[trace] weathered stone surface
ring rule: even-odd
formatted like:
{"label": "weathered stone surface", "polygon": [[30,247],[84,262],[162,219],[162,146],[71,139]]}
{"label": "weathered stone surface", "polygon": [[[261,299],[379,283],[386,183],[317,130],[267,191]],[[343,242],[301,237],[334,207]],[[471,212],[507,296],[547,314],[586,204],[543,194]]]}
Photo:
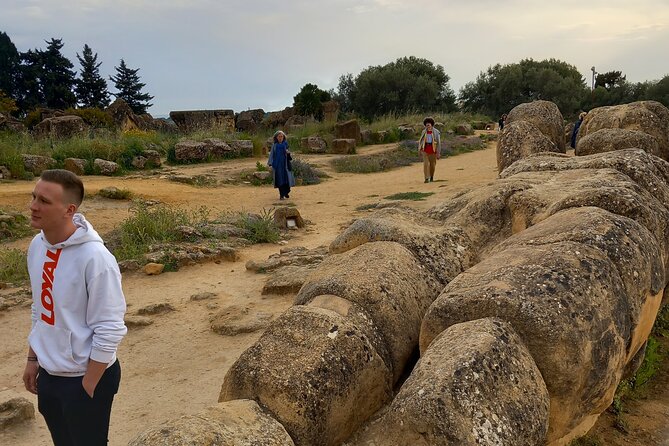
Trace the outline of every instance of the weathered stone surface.
{"label": "weathered stone surface", "polygon": [[391,356],[391,368],[395,382],[402,374],[406,364],[417,345],[421,319],[441,288],[432,272],[419,263],[411,252],[400,244],[392,242],[365,243],[356,248],[341,254],[328,256],[308,277],[295,300],[296,304],[306,304],[319,295],[335,295],[359,305],[378,328]]}
{"label": "weathered stone surface", "polygon": [[408,139],[412,139],[421,133],[418,133],[415,127],[407,124],[402,125],[398,126],[397,130],[399,131],[400,139],[403,140]]}
{"label": "weathered stone surface", "polygon": [[217,294],[212,292],[200,292],[202,293],[197,293],[190,296],[190,300],[193,301],[209,300],[217,297]]}
{"label": "weathered stone surface", "polygon": [[280,228],[288,228],[287,220],[294,220],[296,228],[304,228],[305,222],[297,208],[288,206],[283,206],[275,209],[273,217],[275,225]]}
{"label": "weathered stone surface", "polygon": [[[440,283],[444,285],[474,263],[477,259],[475,247],[479,245],[468,236],[462,228],[455,226],[445,227],[436,219],[417,214],[415,211],[395,208],[386,208],[377,211],[371,216],[357,220],[333,241],[329,247],[330,253],[342,253],[368,242],[389,241],[397,242],[410,250],[427,270],[433,272]],[[467,226],[472,230],[472,235],[486,240],[498,232],[494,228],[480,236],[477,229],[481,232],[488,230],[485,222],[479,223],[475,226],[477,219],[472,217]],[[465,209],[472,215],[476,209],[487,209],[487,203],[483,203],[473,209]],[[490,213],[492,218],[499,214],[493,209]]]}
{"label": "weathered stone surface", "polygon": [[144,150],[141,155],[146,158],[146,162],[145,167],[150,168],[161,167],[161,157],[159,152],[155,150]]}
{"label": "weathered stone surface", "polygon": [[471,124],[467,123],[461,123],[457,125],[456,124],[455,133],[457,135],[472,135],[474,134],[474,130]]}
{"label": "weathered stone surface", "polygon": [[105,111],[113,120],[117,128],[124,132],[132,130],[149,130],[153,128],[153,118],[147,114],[143,117],[136,115],[127,103],[122,98],[117,98]]}
{"label": "weathered stone surface", "polygon": [[291,308],[270,325],[260,339],[242,354],[229,370],[222,386],[219,402],[246,398],[255,400],[264,407],[286,428],[296,445],[338,445],[391,397],[392,374],[386,363],[387,353],[375,327],[361,310],[345,300],[334,297],[321,305],[327,308],[312,306],[296,306]]}
{"label": "weathered stone surface", "polygon": [[319,136],[311,136],[300,139],[300,147],[309,153],[326,153],[327,149],[327,144],[325,140]]}
{"label": "weathered stone surface", "polygon": [[255,171],[254,173],[253,171],[253,176],[257,179],[261,181],[263,181],[268,180],[271,176],[272,175],[271,172],[267,171]]}
{"label": "weathered stone surface", "polygon": [[314,122],[313,116],[303,116],[294,114],[288,118],[285,123],[285,126],[288,131],[304,127],[307,123]]}
{"label": "weathered stone surface", "polygon": [[63,139],[84,134],[88,131],[88,127],[82,118],[78,116],[67,115],[69,116],[54,117],[45,119],[35,126],[34,131],[35,135],[42,138]]}
{"label": "weathered stone surface", "polygon": [[139,270],[141,266],[138,260],[124,260],[117,263],[121,272],[135,271]]}
{"label": "weathered stone surface", "polygon": [[39,175],[45,170],[55,168],[56,164],[56,160],[50,157],[37,155],[21,154],[22,159],[25,170],[34,174],[35,175]]}
{"label": "weathered stone surface", "polygon": [[263,287],[262,292],[263,295],[272,294],[278,295],[289,294],[296,294],[307,280],[314,267],[304,266],[289,266],[291,265],[278,268],[272,272],[269,278]]}
{"label": "weathered stone surface", "polygon": [[175,156],[176,160],[184,162],[203,161],[207,159],[208,155],[207,144],[203,142],[198,142],[190,140],[178,142],[175,146]]}
{"label": "weathered stone surface", "polygon": [[0,402],[0,429],[3,429],[9,426],[17,425],[33,419],[35,418],[35,412],[33,404],[25,398],[17,397],[18,398],[13,398],[6,401]]}
{"label": "weathered stone surface", "polygon": [[83,159],[73,158],[66,158],[64,161],[64,169],[72,172],[79,176],[84,175],[87,163],[87,161]]}
{"label": "weathered stone surface", "polygon": [[261,446],[294,446],[293,442],[283,426],[266,413],[256,402],[249,400],[235,400],[212,406],[194,415],[182,417],[148,429],[139,434],[129,442],[129,446]]}
{"label": "weathered stone surface", "polygon": [[[440,332],[457,323],[488,317],[497,317],[510,322],[528,347],[544,378],[551,399],[549,441],[555,441],[583,433],[591,427],[598,415],[610,405],[625,366],[645,341],[661,299],[661,291],[666,280],[657,242],[650,232],[635,221],[595,208],[580,208],[562,211],[505,241],[488,257],[449,283],[423,319],[420,338],[421,351],[425,351]],[[649,325],[643,315],[652,318]]]}
{"label": "weathered stone surface", "polygon": [[12,178],[12,176],[11,172],[6,166],[0,165],[0,179],[4,179],[7,180]]}
{"label": "weathered stone surface", "polygon": [[147,158],[143,156],[134,156],[132,160],[131,159],[131,164],[135,169],[139,169],[140,170],[145,168],[147,162]]}
{"label": "weathered stone surface", "polygon": [[259,261],[249,260],[246,264],[246,269],[255,272],[262,273],[275,270],[282,267],[289,266],[309,266],[319,264],[328,254],[326,247],[322,246],[313,249],[308,249],[304,247],[282,248],[279,254],[273,254],[265,261]]}
{"label": "weathered stone surface", "polygon": [[555,145],[558,152],[565,153],[564,123],[564,119],[556,104],[549,101],[538,100],[532,102],[520,104],[512,109],[509,113],[506,122],[507,125],[518,121],[525,121],[533,125]]}
{"label": "weathered stone surface", "polygon": [[218,128],[225,132],[234,133],[235,127],[235,118],[233,110],[196,110],[192,111],[170,111],[170,117],[178,128],[181,133],[188,133],[197,130],[214,128]]}
{"label": "weathered stone surface", "polygon": [[532,154],[543,152],[560,152],[559,148],[545,135],[536,127],[532,124],[526,121],[518,121],[506,124],[497,143],[497,161],[498,171],[501,172],[516,161]]}
{"label": "weathered stone surface", "polygon": [[232,306],[222,310],[211,318],[211,330],[221,335],[234,336],[240,334],[253,332],[264,329],[268,326],[272,318],[272,314],[261,312],[252,312],[246,307]]}
{"label": "weathered stone surface", "polygon": [[162,273],[164,269],[165,265],[160,263],[156,263],[150,262],[145,265],[142,269],[143,272],[148,275],[158,275]]}
{"label": "weathered stone surface", "polygon": [[229,142],[230,147],[231,147],[237,156],[242,157],[253,157],[253,142],[250,140],[234,140]]}
{"label": "weathered stone surface", "polygon": [[153,324],[155,322],[152,318],[145,316],[130,315],[126,315],[124,320],[125,324],[128,328],[140,328],[148,326]]}
{"label": "weathered stone surface", "polygon": [[330,100],[322,103],[323,115],[323,121],[330,122],[337,121],[339,113],[340,107],[338,102],[334,100]]}
{"label": "weathered stone surface", "polygon": [[118,172],[120,167],[117,163],[110,161],[96,158],[93,163],[93,167],[95,172],[99,173],[101,175],[110,176]]}
{"label": "weathered stone surface", "polygon": [[169,303],[158,303],[156,304],[151,304],[141,308],[137,312],[138,315],[151,315],[164,314],[169,312],[176,311],[174,307]]}
{"label": "weathered stone surface", "polygon": [[621,105],[595,108],[587,114],[579,130],[577,137],[577,147],[582,139],[602,129],[611,129],[615,128],[639,131],[654,137],[659,144],[658,153],[654,153],[669,162],[669,110],[659,102],[651,101],[640,101]]}
{"label": "weathered stone surface", "polygon": [[234,150],[229,144],[222,140],[217,138],[207,138],[202,141],[205,145],[205,150],[204,148],[206,154],[205,158],[219,158],[223,157],[227,154],[234,151]]}
{"label": "weathered stone surface", "polygon": [[261,124],[265,116],[264,110],[260,109],[249,110],[240,112],[236,117],[235,122],[235,126],[237,131],[246,132],[252,132],[256,131]]}
{"label": "weathered stone surface", "polygon": [[357,119],[354,119],[335,124],[334,135],[334,139],[354,139],[356,143],[361,142],[361,131],[360,126]]}
{"label": "weathered stone surface", "polygon": [[285,126],[286,123],[289,118],[295,115],[294,107],[288,107],[283,110],[271,112],[266,115],[262,122],[262,126],[268,129],[277,130]]}
{"label": "weathered stone surface", "polygon": [[654,155],[662,157],[662,153],[657,138],[641,131],[614,128],[610,129],[601,129],[595,132],[592,132],[578,141],[575,151],[575,156],[580,156],[613,151],[623,149],[638,148]]}
{"label": "weathered stone surface", "polygon": [[545,444],[548,427],[549,397],[544,381],[529,352],[510,324],[497,319],[481,319],[452,326],[438,336],[424,353],[386,412],[348,444],[358,446],[368,445],[407,446],[457,445],[468,446],[487,445],[524,446]]}
{"label": "weathered stone surface", "polygon": [[356,143],[356,139],[334,139],[332,142],[331,153],[338,154],[351,154],[355,153]]}
{"label": "weathered stone surface", "polygon": [[14,132],[22,132],[26,131],[26,127],[22,122],[8,114],[0,113],[0,130],[8,130]]}

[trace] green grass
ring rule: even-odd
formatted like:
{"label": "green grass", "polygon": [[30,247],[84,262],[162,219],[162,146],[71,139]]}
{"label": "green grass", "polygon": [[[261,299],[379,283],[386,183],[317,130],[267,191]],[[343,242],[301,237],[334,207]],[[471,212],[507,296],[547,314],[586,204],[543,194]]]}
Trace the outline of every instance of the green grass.
{"label": "green grass", "polygon": [[425,200],[425,198],[434,194],[433,192],[405,192],[401,193],[397,193],[389,196],[384,197],[384,199],[391,200],[402,200],[421,201]]}
{"label": "green grass", "polygon": [[108,188],[104,188],[99,190],[98,195],[108,199],[125,200],[132,198],[132,192],[128,189]]}
{"label": "green grass", "polygon": [[34,233],[29,225],[29,219],[25,215],[17,213],[8,213],[0,209],[0,240],[8,240],[17,239]]}
{"label": "green grass", "polygon": [[415,150],[399,146],[397,148],[384,152],[370,155],[348,156],[337,158],[331,162],[336,172],[363,173],[371,173],[387,171],[399,167],[403,167],[421,161],[420,154]]}
{"label": "green grass", "polygon": [[178,208],[165,205],[148,206],[142,202],[135,202],[131,208],[131,216],[122,222],[117,233],[113,233],[109,244],[117,260],[137,259],[148,252],[151,244],[182,241],[181,235],[177,228],[181,226],[198,226],[205,222],[208,214],[207,210],[203,208],[193,212]]}
{"label": "green grass", "polygon": [[18,249],[8,249],[0,248],[0,281],[12,283],[20,283],[28,281],[29,278],[26,259],[26,253]]}
{"label": "green grass", "polygon": [[605,446],[598,438],[588,435],[585,436],[581,437],[571,441],[568,446]]}
{"label": "green grass", "polygon": [[280,232],[274,221],[274,213],[273,209],[263,209],[260,214],[251,214],[246,212],[228,213],[221,214],[216,222],[231,224],[245,231],[245,238],[254,243],[274,243],[280,240]]}

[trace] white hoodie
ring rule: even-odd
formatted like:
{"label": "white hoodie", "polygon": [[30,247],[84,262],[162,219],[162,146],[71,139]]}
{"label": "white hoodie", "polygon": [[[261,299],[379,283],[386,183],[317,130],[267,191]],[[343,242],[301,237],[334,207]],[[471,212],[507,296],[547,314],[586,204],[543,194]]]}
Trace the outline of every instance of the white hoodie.
{"label": "white hoodie", "polygon": [[89,359],[111,365],[115,362],[117,346],[127,331],[124,322],[126,306],[121,286],[121,276],[116,260],[104,245],[102,239],[81,214],[75,214],[73,220],[77,229],[66,241],[51,246],[42,232],[34,237],[28,250],[28,266],[33,293],[32,316],[32,329],[28,340],[38,359],[40,366],[50,374],[60,376],[81,376],[85,374]]}

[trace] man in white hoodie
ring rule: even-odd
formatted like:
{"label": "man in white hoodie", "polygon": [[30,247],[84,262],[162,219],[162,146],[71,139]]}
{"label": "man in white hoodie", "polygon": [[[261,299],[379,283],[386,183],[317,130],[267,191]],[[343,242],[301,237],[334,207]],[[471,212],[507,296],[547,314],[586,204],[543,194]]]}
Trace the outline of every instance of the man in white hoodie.
{"label": "man in white hoodie", "polygon": [[34,189],[30,206],[32,227],[42,230],[32,241],[28,250],[28,265],[33,295],[32,320],[27,361],[23,377],[26,390],[37,394],[39,411],[44,416],[55,445],[107,445],[111,404],[119,386],[121,371],[116,355],[118,345],[127,331],[124,322],[126,306],[121,284],[121,275],[115,258],[105,247],[99,235],[77,210],[83,200],[84,188],[80,179],[70,171],[56,169],[43,172]]}

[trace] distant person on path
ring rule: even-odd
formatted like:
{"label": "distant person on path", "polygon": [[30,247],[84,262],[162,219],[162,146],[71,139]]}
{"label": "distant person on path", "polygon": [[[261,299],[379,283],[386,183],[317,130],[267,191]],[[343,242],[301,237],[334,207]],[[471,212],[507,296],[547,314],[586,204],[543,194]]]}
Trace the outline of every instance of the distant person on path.
{"label": "distant person on path", "polygon": [[507,118],[507,114],[502,114],[498,122],[499,129],[500,133],[502,131],[505,124],[505,122]]}
{"label": "distant person on path", "polygon": [[574,127],[571,137],[571,141],[570,146],[575,149],[577,136],[579,130],[582,123],[584,119],[587,114],[586,112],[581,112],[578,119],[575,124]]}
{"label": "distant person on path", "polygon": [[292,158],[289,150],[285,133],[279,130],[273,135],[273,143],[269,154],[268,165],[272,167],[273,171],[273,181],[274,187],[279,189],[280,199],[289,198],[291,186],[295,186],[295,180],[291,170],[290,162]]}
{"label": "distant person on path", "polygon": [[433,182],[437,160],[440,158],[440,133],[434,126],[434,119],[430,117],[426,117],[423,122],[425,127],[422,132],[418,144],[420,153],[422,154],[424,166],[424,183]]}
{"label": "distant person on path", "polygon": [[23,380],[27,390],[37,395],[39,412],[43,415],[55,445],[107,445],[112,402],[119,387],[121,371],[119,362],[116,357],[117,347],[127,331],[124,321],[126,305],[121,285],[121,275],[115,258],[107,249],[97,232],[78,210],[84,195],[83,182],[75,175],[67,170],[45,170],[34,187],[30,207],[32,227],[42,231],[33,238],[28,250],[27,260],[32,290],[32,328],[28,338],[29,346]]}

